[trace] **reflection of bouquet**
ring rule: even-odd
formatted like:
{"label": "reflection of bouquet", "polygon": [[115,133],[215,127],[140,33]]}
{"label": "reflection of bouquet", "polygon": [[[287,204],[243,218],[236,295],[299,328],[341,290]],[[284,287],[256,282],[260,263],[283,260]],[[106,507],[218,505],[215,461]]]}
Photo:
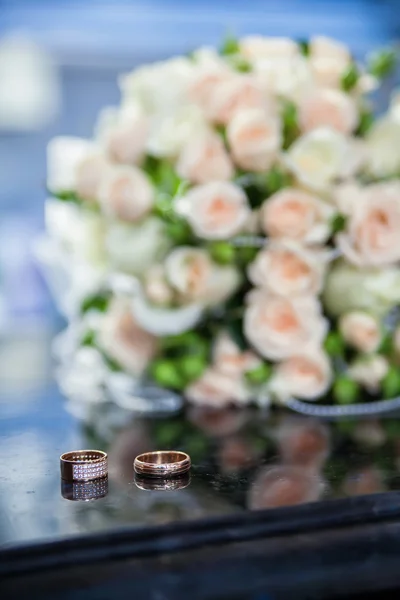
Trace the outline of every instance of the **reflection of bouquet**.
{"label": "reflection of bouquet", "polygon": [[250,37],[240,40],[228,39],[219,53],[205,47],[189,55],[138,69],[121,79],[122,105],[101,115],[94,142],[62,137],[50,142],[48,186],[53,197],[45,207],[51,252],[41,250],[62,308],[73,321],[76,346],[95,353],[106,366],[184,393],[189,401],[220,406],[232,402],[242,405],[255,398],[261,404],[273,398],[283,401],[292,396],[312,401],[327,396],[337,403],[355,403],[362,391],[392,397],[400,391],[400,377],[396,363],[400,345],[395,308],[400,300],[400,182],[400,101],[395,95],[387,115],[374,121],[366,95],[391,68],[394,56],[388,51],[373,55],[365,66],[355,62],[345,45],[319,36],[301,44],[287,39]]}

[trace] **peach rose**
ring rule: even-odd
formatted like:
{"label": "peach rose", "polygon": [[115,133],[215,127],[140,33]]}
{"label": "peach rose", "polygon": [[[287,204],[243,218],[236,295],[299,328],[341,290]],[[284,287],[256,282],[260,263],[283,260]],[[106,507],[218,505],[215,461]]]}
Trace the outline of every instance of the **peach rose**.
{"label": "peach rose", "polygon": [[314,76],[315,82],[319,85],[325,87],[332,87],[337,88],[340,84],[342,75],[351,62],[351,54],[346,46],[335,40],[322,36],[317,36],[310,39],[309,54],[309,60]]}
{"label": "peach rose", "polygon": [[263,467],[259,472],[249,490],[248,505],[251,510],[256,510],[301,504],[316,501],[320,498],[324,490],[324,485],[322,481],[312,473],[306,471],[301,467],[289,465],[274,465],[267,467]]}
{"label": "peach rose", "polygon": [[103,143],[107,154],[112,161],[123,164],[139,164],[145,153],[147,140],[149,132],[149,119],[143,115],[137,114],[129,117],[123,118],[112,127],[109,128],[105,134]]}
{"label": "peach rose", "polygon": [[149,301],[158,305],[167,305],[172,302],[174,295],[173,291],[166,281],[165,271],[162,265],[152,265],[145,274],[143,285],[145,294]]}
{"label": "peach rose", "polygon": [[202,135],[191,138],[182,149],[176,167],[177,172],[182,178],[186,179],[195,184],[202,184],[213,181],[220,181],[229,180],[233,175],[233,166],[229,156],[219,135],[209,130]]}
{"label": "peach rose", "polygon": [[329,429],[326,425],[316,420],[306,418],[288,417],[283,420],[275,431],[280,455],[283,462],[317,470],[321,468],[329,455],[330,448]]}
{"label": "peach rose", "polygon": [[299,354],[303,354],[308,347],[318,347],[324,338],[327,330],[328,325],[321,313],[321,306],[314,297],[304,297],[284,298],[272,295],[268,293],[258,291],[252,293],[245,311],[244,324],[244,332],[247,339],[261,355],[268,359],[279,360]]}
{"label": "peach rose", "polygon": [[186,218],[197,236],[204,239],[218,240],[227,239],[237,234],[243,229],[251,214],[246,195],[240,187],[230,182],[211,182],[191,189],[184,197],[178,198],[175,202],[175,208],[176,212]]}
{"label": "peach rose", "polygon": [[227,125],[236,113],[242,110],[253,109],[260,109],[266,111],[269,107],[269,103],[266,96],[256,78],[249,75],[236,75],[228,80],[220,83],[215,89],[211,97],[210,116],[212,121],[219,124]]}
{"label": "peach rose", "polygon": [[360,311],[353,311],[342,316],[339,321],[339,328],[342,335],[346,342],[358,350],[365,353],[370,353],[376,351],[381,342],[382,334],[380,326],[376,319],[367,313]]}
{"label": "peach rose", "polygon": [[152,186],[145,173],[136,167],[130,166],[111,167],[103,181],[99,191],[99,198],[100,204],[105,214],[111,216],[116,217],[122,220],[134,222],[139,220],[143,217],[151,210],[154,200],[154,191]]}
{"label": "peach rose", "polygon": [[229,336],[227,333],[221,333],[216,340],[213,351],[213,362],[217,370],[228,375],[234,375],[232,376],[242,375],[246,372],[254,369],[259,366],[261,361],[256,354],[251,351],[242,351]]}
{"label": "peach rose", "polygon": [[276,367],[275,372],[270,381],[269,388],[270,392],[280,400],[284,402],[287,399],[294,396],[302,399],[311,400],[316,400],[325,394],[328,390],[332,382],[332,369],[327,355],[321,350],[312,350],[310,351],[299,349],[297,354],[290,357]]}
{"label": "peach rose", "polygon": [[295,41],[289,38],[281,37],[266,37],[254,35],[242,38],[239,42],[240,52],[242,56],[251,62],[262,58],[269,59],[281,59],[290,58],[299,54],[299,48]]}
{"label": "peach rose", "polygon": [[75,181],[75,190],[78,196],[84,200],[92,202],[97,200],[99,196],[100,186],[110,166],[105,157],[100,154],[94,154],[84,159],[76,168]]}
{"label": "peach rose", "polygon": [[322,288],[326,268],[327,258],[321,250],[307,249],[290,240],[279,240],[269,244],[266,248],[260,251],[255,260],[248,268],[248,275],[250,280],[254,285],[259,286],[277,295],[288,296],[303,294],[319,294]]}
{"label": "peach rose", "polygon": [[197,301],[208,304],[213,304],[221,302],[230,296],[235,290],[239,282],[239,275],[235,267],[218,265],[213,262],[205,249],[181,246],[172,251],[167,257],[165,263],[165,273],[167,281],[180,294],[182,299],[186,301]]}
{"label": "peach rose", "polygon": [[156,349],[156,338],[139,327],[135,320],[128,302],[120,299],[115,299],[105,315],[99,334],[99,341],[101,346],[110,357],[114,359],[125,369],[136,376],[142,373],[154,356]]}
{"label": "peach rose", "polygon": [[237,165],[245,170],[258,171],[265,171],[270,167],[276,158],[281,146],[281,138],[280,123],[276,117],[267,116],[263,110],[257,109],[250,109],[237,112],[230,122],[227,129],[227,136],[230,148],[234,159]]}
{"label": "peach rose", "polygon": [[221,85],[229,81],[234,77],[234,73],[224,64],[213,60],[210,64],[205,64],[200,66],[194,76],[188,91],[189,99],[202,109],[203,113],[208,119],[212,119],[214,111],[214,99],[216,92]]}
{"label": "peach rose", "polygon": [[250,400],[250,392],[246,387],[240,378],[222,373],[215,368],[209,367],[199,379],[188,386],[185,391],[185,396],[190,403],[218,408],[234,404],[242,405],[247,404]]}
{"label": "peach rose", "polygon": [[337,245],[348,261],[360,267],[370,266],[375,267],[387,266],[395,263],[400,260],[400,184],[391,182],[371,185],[364,189],[362,201],[355,204],[354,209],[348,222],[347,230],[337,235]]}
{"label": "peach rose", "polygon": [[278,192],[265,201],[261,210],[261,222],[264,232],[272,238],[289,238],[306,243],[318,243],[326,241],[331,232],[330,220],[334,214],[334,209],[330,206],[311,194],[292,188],[288,188]]}
{"label": "peach rose", "polygon": [[381,382],[388,372],[389,367],[387,359],[383,356],[379,355],[367,355],[369,356],[362,357],[353,362],[347,371],[347,375],[362,386],[371,393],[375,393],[379,391]]}
{"label": "peach rose", "polygon": [[317,128],[326,126],[345,134],[349,134],[356,128],[359,118],[357,107],[353,98],[341,91],[332,89],[318,89],[304,98],[300,103],[299,110],[299,123],[302,130],[307,132]]}

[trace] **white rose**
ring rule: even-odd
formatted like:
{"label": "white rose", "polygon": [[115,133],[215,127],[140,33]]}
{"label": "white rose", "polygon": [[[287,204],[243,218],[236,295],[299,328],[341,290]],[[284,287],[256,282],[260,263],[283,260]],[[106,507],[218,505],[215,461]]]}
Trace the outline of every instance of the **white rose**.
{"label": "white rose", "polygon": [[390,309],[400,303],[400,273],[398,268],[378,269],[359,269],[340,260],[328,273],[325,284],[323,298],[325,307],[329,314],[336,316],[352,310],[364,310],[383,317]]}
{"label": "white rose", "polygon": [[336,88],[340,86],[341,78],[343,74],[351,62],[351,55],[347,47],[336,40],[331,39],[323,36],[316,36],[310,39],[309,52],[309,60],[316,83],[321,86],[326,87],[332,87]]}
{"label": "white rose", "polygon": [[349,216],[355,211],[357,203],[363,202],[363,188],[356,179],[350,179],[334,187],[332,191],[332,199],[333,203],[338,209],[338,211],[344,215]]}
{"label": "white rose", "polygon": [[302,353],[309,347],[319,346],[324,338],[328,328],[327,321],[322,317],[320,305],[315,297],[305,297],[283,298],[263,292],[258,292],[252,294],[245,312],[244,325],[244,332],[247,339],[261,355],[270,360],[278,360]]}
{"label": "white rose", "polygon": [[61,246],[70,256],[74,260],[86,262],[96,265],[103,265],[105,262],[105,223],[102,216],[89,209],[84,208],[71,203],[66,203],[50,199],[45,203],[45,215],[46,229],[49,236],[58,242]]}
{"label": "white rose", "polygon": [[192,189],[184,196],[175,200],[175,208],[176,212],[186,218],[197,236],[206,239],[216,240],[227,239],[237,234],[242,230],[250,215],[250,208],[245,194],[239,186],[229,182],[211,182]]}
{"label": "white rose", "polygon": [[253,65],[255,78],[259,83],[264,92],[275,97],[282,97],[292,101],[297,102],[308,92],[313,83],[311,70],[308,61],[304,56],[296,56],[261,58],[254,61]]}
{"label": "white rose", "polygon": [[332,383],[332,369],[327,355],[321,349],[317,349],[312,351],[302,351],[295,355],[290,357],[283,362],[278,364],[268,386],[269,391],[282,402],[292,397],[295,397],[308,400],[315,400],[326,394]]}
{"label": "white rose", "polygon": [[186,301],[199,302],[206,304],[216,304],[225,300],[234,293],[240,281],[239,274],[235,267],[228,266],[222,267],[213,262],[205,249],[181,246],[173,250],[167,257],[165,264],[165,271],[167,280],[181,295]]}
{"label": "white rose", "polygon": [[295,41],[289,38],[281,37],[266,37],[255,35],[243,37],[239,43],[240,52],[245,58],[251,62],[260,58],[275,59],[290,58],[299,54],[299,48]]}
{"label": "white rose", "polygon": [[266,112],[270,108],[270,104],[267,97],[260,84],[254,76],[245,74],[247,75],[236,75],[218,84],[214,90],[210,102],[210,117],[213,122],[220,124],[227,125],[238,111],[252,109],[258,109]]}
{"label": "white rose", "polygon": [[203,58],[195,68],[194,76],[189,87],[188,94],[189,100],[197,106],[208,120],[214,119],[215,106],[214,99],[217,92],[221,85],[232,80],[236,75],[220,58],[216,59],[214,54],[208,54],[205,59]]}
{"label": "white rose", "polygon": [[329,127],[339,132],[346,134],[350,134],[357,126],[359,119],[358,109],[355,100],[347,94],[339,90],[331,89],[317,89],[310,94],[304,97],[300,103],[299,108],[299,123],[302,130],[307,132],[320,127]]}
{"label": "white rose", "polygon": [[264,171],[271,167],[276,158],[281,146],[281,129],[279,121],[275,116],[267,116],[263,110],[255,109],[250,109],[237,112],[230,122],[227,129],[227,136],[229,145],[234,159],[237,165],[243,169],[254,171]]}
{"label": "white rose", "polygon": [[361,267],[369,266],[376,267],[386,266],[395,263],[400,260],[400,184],[395,182],[370,185],[363,189],[361,201],[354,204],[353,209],[347,224],[346,230],[337,235],[337,245],[349,262]]}
{"label": "white rose", "polygon": [[76,171],[79,164],[95,150],[95,146],[92,141],[76,137],[67,137],[62,136],[55,137],[47,144],[47,185],[50,190],[54,192],[74,190],[76,183]]}
{"label": "white rose", "polygon": [[379,391],[381,382],[388,372],[389,366],[386,358],[380,355],[371,355],[355,360],[346,373],[352,379],[367,389],[368,392],[375,393]]}
{"label": "white rose", "polygon": [[176,108],[187,102],[187,91],[193,76],[193,64],[190,59],[183,57],[178,57],[165,61],[155,63],[150,66],[143,66],[120,78],[120,84],[124,104],[130,104],[133,100],[134,104],[139,104],[144,111],[150,114],[164,112],[164,113],[175,112]]}
{"label": "white rose", "polygon": [[144,330],[157,336],[176,335],[190,330],[194,328],[202,318],[204,306],[199,303],[190,303],[177,308],[160,307],[150,303],[140,288],[135,293],[132,299],[132,305],[136,320]]}
{"label": "white rose", "polygon": [[161,260],[170,247],[170,241],[165,232],[164,223],[155,217],[150,217],[136,225],[131,224],[114,222],[109,224],[107,230],[105,243],[108,256],[113,269],[118,270],[136,275],[140,275],[144,273],[154,264]]}
{"label": "white rose", "polygon": [[135,375],[140,375],[154,356],[157,346],[155,337],[142,329],[136,322],[129,303],[125,300],[119,298],[114,300],[104,316],[104,320],[101,325],[98,338],[100,345],[110,357],[114,359],[126,370]]}
{"label": "white rose", "polygon": [[141,220],[152,208],[154,201],[154,190],[152,185],[145,173],[136,167],[132,166],[117,166],[109,169],[105,175],[99,190],[99,202],[105,214],[125,221],[129,221],[133,222]]}
{"label": "white rose", "polygon": [[372,316],[367,313],[360,311],[354,311],[342,315],[339,321],[339,329],[346,342],[358,350],[365,353],[370,353],[376,351],[381,343],[382,333],[379,322]]}
{"label": "white rose", "polygon": [[176,171],[182,178],[196,184],[201,184],[213,181],[220,181],[229,180],[233,175],[233,166],[229,156],[219,135],[212,131],[205,131],[205,132],[191,138],[183,147],[176,165]]}
{"label": "white rose", "polygon": [[174,158],[178,156],[184,145],[202,135],[208,130],[206,121],[202,112],[197,106],[191,105],[181,107],[174,113],[161,114],[159,117],[154,118],[147,143],[147,150],[151,155],[163,158]]}
{"label": "white rose", "polygon": [[255,285],[264,288],[272,293],[283,296],[289,296],[303,294],[319,294],[322,288],[327,261],[327,257],[321,250],[307,249],[289,240],[282,240],[268,244],[266,249],[261,250],[253,263],[249,266],[248,275],[251,282]]}
{"label": "white rose", "polygon": [[322,201],[318,197],[294,188],[286,188],[269,197],[262,206],[260,216],[261,226],[265,233],[272,238],[287,238],[308,244],[324,242],[331,235],[331,220],[335,212],[333,207]]}
{"label": "white rose", "polygon": [[[287,166],[299,180],[303,184],[317,190],[324,190],[330,186],[336,178],[345,175],[350,176],[348,161],[351,150],[348,140],[340,133],[328,128],[318,128],[298,138],[291,146],[285,156]],[[355,164],[354,169],[359,165]]]}
{"label": "white rose", "polygon": [[213,368],[208,368],[199,379],[188,386],[185,391],[185,396],[190,403],[207,406],[215,408],[221,408],[233,404],[243,405],[248,403],[251,398],[251,393],[242,380],[238,377],[234,377],[230,374],[223,373]]}
{"label": "white rose", "polygon": [[260,358],[253,352],[248,350],[242,351],[231,338],[227,333],[223,332],[216,339],[213,349],[213,364],[218,371],[225,374],[234,376],[241,375],[258,367],[261,363]]}
{"label": "white rose", "polygon": [[376,120],[368,132],[365,139],[366,147],[366,165],[369,172],[376,177],[383,177],[397,174],[400,170],[400,120],[387,115]]}

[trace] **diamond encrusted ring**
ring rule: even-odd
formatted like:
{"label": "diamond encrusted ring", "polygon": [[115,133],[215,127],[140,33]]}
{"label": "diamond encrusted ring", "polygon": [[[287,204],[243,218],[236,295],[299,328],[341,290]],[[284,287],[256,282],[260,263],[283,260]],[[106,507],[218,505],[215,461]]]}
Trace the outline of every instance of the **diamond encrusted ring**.
{"label": "diamond encrusted ring", "polygon": [[95,450],[80,450],[67,452],[60,456],[60,466],[62,479],[69,481],[88,481],[106,477],[108,473],[108,461],[106,452]]}

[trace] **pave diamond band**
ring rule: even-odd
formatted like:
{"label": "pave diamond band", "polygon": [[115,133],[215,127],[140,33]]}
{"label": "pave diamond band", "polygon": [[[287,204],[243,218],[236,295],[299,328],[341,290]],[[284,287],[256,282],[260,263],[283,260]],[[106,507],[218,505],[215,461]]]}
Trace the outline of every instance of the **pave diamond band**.
{"label": "pave diamond band", "polygon": [[73,451],[62,454],[60,459],[61,478],[68,481],[90,481],[106,477],[108,473],[108,461],[106,452],[95,450],[81,450],[79,451]]}

